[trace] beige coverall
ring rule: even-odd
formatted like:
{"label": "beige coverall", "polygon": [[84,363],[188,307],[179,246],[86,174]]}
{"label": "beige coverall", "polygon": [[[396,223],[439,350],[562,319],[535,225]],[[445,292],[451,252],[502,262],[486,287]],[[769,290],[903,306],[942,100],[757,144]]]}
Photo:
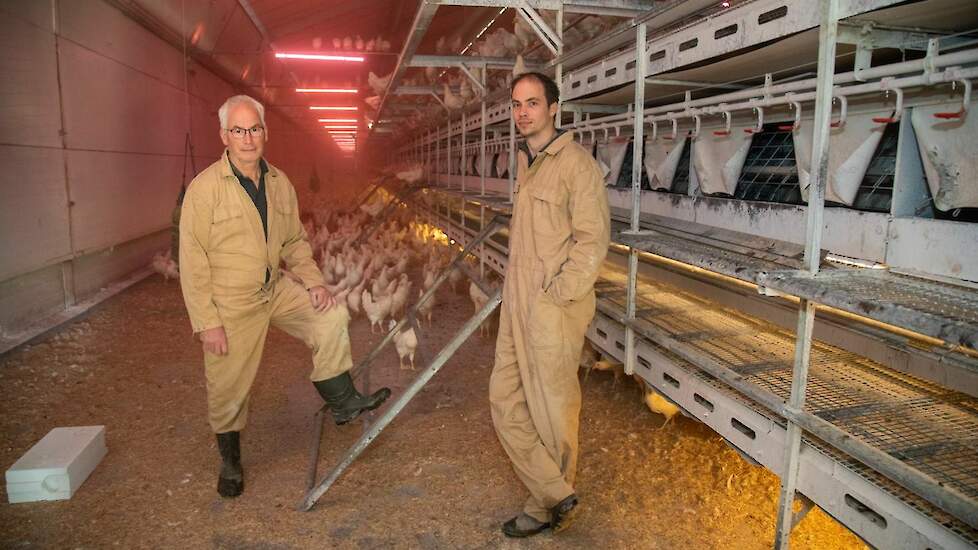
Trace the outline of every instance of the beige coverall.
{"label": "beige coverall", "polygon": [[509,232],[509,257],[504,283],[500,322],[490,386],[491,413],[497,434],[516,471],[531,493],[523,511],[541,522],[549,521],[549,509],[574,492],[573,486],[576,470],[581,393],[577,373],[585,332],[595,312],[594,282],[606,255],[610,238],[610,218],[604,181],[596,161],[566,131],[539,153],[530,167],[525,152],[519,155],[515,204]]}
{"label": "beige coverall", "polygon": [[[226,153],[219,160],[200,173],[189,185],[181,210],[179,262],[182,290],[194,333],[223,325],[228,339],[228,355],[220,356],[204,352],[210,425],[216,433],[241,430],[246,424],[250,389],[256,375],[269,325],[273,325],[302,340],[313,350],[312,381],[318,381],[334,377],[350,369],[352,364],[348,331],[349,314],[344,305],[337,305],[322,313],[313,310],[307,289],[324,284],[322,274],[314,261],[299,215],[294,188],[285,174],[269,164],[265,180],[268,234],[267,241],[258,211],[234,174]],[[303,282],[302,286],[279,274],[279,265],[282,260]],[[266,269],[270,271],[270,280],[265,284]]]}

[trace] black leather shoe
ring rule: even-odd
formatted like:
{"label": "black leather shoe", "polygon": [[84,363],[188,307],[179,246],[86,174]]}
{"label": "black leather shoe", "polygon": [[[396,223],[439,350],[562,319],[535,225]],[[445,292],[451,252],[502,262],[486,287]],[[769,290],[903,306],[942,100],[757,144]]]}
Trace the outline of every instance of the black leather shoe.
{"label": "black leather shoe", "polygon": [[524,538],[538,534],[550,527],[550,523],[540,522],[525,513],[517,516],[504,523],[502,527],[502,531],[507,537],[518,538]]}
{"label": "black leather shoe", "polygon": [[236,497],[242,494],[244,485],[243,478],[243,469],[240,462],[240,445],[239,432],[216,433],[219,450],[222,460],[217,489],[220,496],[231,498]]}
{"label": "black leather shoe", "polygon": [[578,512],[578,499],[576,494],[572,494],[562,500],[550,510],[551,516],[550,525],[554,534],[561,532],[570,526]]}
{"label": "black leather shoe", "polygon": [[390,396],[391,392],[389,388],[382,388],[367,397],[359,393],[354,386],[349,371],[328,380],[312,382],[326,404],[331,410],[336,425],[343,425],[357,418],[362,412],[376,409]]}

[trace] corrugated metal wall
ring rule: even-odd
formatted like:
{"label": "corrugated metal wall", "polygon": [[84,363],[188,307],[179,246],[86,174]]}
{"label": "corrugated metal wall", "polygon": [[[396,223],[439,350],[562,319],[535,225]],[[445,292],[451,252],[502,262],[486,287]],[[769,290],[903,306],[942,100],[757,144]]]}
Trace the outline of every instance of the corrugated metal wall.
{"label": "corrugated metal wall", "polygon": [[[0,69],[0,164],[6,173],[0,182],[0,335],[13,335],[41,317],[64,309],[148,264],[154,252],[168,246],[170,215],[180,188],[186,132],[191,129],[198,171],[217,159],[223,149],[218,134],[217,108],[233,91],[231,85],[196,65],[185,78],[183,53],[102,1],[9,1],[0,2]],[[326,194],[331,175],[337,171],[335,149],[327,150],[326,140],[309,134],[272,111],[266,116],[271,136],[266,157],[289,174],[304,206],[318,199],[308,185],[315,171]]]}

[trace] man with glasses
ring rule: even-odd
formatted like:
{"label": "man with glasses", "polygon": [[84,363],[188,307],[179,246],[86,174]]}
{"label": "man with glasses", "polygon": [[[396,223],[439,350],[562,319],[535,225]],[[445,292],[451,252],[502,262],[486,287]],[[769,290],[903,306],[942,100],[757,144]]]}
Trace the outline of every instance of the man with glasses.
{"label": "man with glasses", "polygon": [[[195,177],[187,189],[181,211],[179,260],[182,290],[193,329],[203,346],[210,424],[216,435],[222,461],[217,490],[223,497],[236,497],[244,490],[239,434],[246,424],[250,390],[260,362],[265,340],[270,324],[303,341],[312,349],[313,368],[310,378],[339,425],[353,421],[361,412],[377,408],[391,393],[386,387],[366,397],[356,390],[349,373],[352,363],[348,332],[349,312],[327,292],[299,217],[295,190],[284,172],[264,161],[263,150],[268,138],[263,106],[251,97],[240,95],[229,98],[219,109],[220,137],[227,148],[221,158]],[[302,280],[302,285],[278,274],[282,262]]]}

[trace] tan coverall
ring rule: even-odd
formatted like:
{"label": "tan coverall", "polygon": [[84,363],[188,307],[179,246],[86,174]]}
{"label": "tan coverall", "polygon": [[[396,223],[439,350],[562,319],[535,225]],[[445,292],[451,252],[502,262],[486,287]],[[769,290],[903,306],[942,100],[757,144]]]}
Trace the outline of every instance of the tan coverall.
{"label": "tan coverall", "polygon": [[[223,325],[228,339],[228,355],[220,356],[204,352],[210,424],[215,433],[241,430],[246,424],[250,389],[256,375],[269,325],[273,325],[302,340],[313,350],[312,381],[318,381],[334,377],[352,368],[348,329],[349,314],[344,305],[337,305],[322,313],[314,312],[307,289],[324,284],[323,276],[315,262],[299,217],[295,191],[285,173],[269,164],[265,179],[268,233],[267,242],[258,210],[235,176],[226,153],[219,160],[200,173],[189,185],[181,210],[179,262],[182,290],[194,333]],[[302,286],[279,274],[279,265],[282,260],[303,282]],[[270,271],[270,280],[265,284],[266,269]]]}
{"label": "tan coverall", "polygon": [[594,282],[607,253],[610,237],[610,218],[604,181],[596,161],[566,131],[539,153],[530,167],[525,152],[519,154],[515,204],[509,232],[509,258],[504,282],[500,324],[490,385],[491,412],[496,432],[518,475],[531,493],[523,511],[541,522],[549,522],[549,509],[574,492],[573,486],[576,470],[581,393],[577,373],[585,332],[595,312]]}

